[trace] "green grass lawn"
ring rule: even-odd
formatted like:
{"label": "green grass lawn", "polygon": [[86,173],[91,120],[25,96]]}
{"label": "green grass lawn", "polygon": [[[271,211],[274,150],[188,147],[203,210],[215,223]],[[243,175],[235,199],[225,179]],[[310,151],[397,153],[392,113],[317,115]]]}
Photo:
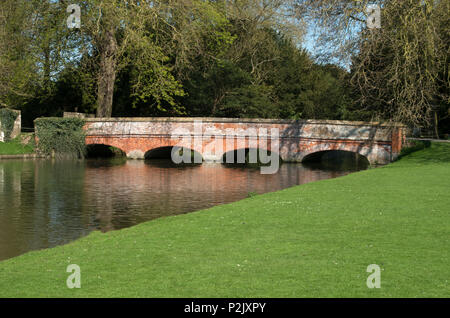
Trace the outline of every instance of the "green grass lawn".
{"label": "green grass lawn", "polygon": [[29,154],[34,153],[34,138],[32,134],[22,134],[14,139],[8,142],[0,142],[0,155],[10,155]]}
{"label": "green grass lawn", "polygon": [[[430,148],[407,155],[394,164],[353,174],[340,178],[312,183],[189,214],[155,220],[124,230],[104,234],[97,232],[65,246],[30,253],[0,263],[0,297],[449,297],[450,223],[450,144],[433,144]],[[66,286],[68,264],[78,264],[81,268],[81,289],[70,290]],[[366,285],[368,264],[378,264],[381,268],[381,289],[369,289]]]}

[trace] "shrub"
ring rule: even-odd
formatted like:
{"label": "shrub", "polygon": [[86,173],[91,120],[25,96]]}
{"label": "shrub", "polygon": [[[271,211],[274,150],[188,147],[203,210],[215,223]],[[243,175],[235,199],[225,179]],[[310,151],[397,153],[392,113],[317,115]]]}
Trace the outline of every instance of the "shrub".
{"label": "shrub", "polygon": [[4,141],[10,141],[11,139],[11,134],[13,131],[15,122],[18,116],[18,113],[10,109],[6,108],[2,108],[1,110],[0,108],[0,119],[1,131],[3,131],[5,136]]}
{"label": "shrub", "polygon": [[50,155],[54,152],[56,156],[61,157],[81,158],[85,156],[86,151],[85,138],[85,133],[83,129],[85,122],[83,119],[77,118],[40,118],[35,120],[35,127],[37,139],[37,147],[40,152],[47,155]]}

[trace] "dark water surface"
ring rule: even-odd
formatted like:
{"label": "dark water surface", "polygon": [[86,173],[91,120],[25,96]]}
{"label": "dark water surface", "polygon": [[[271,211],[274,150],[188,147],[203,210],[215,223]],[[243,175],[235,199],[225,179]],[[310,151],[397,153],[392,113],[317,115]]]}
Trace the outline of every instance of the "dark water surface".
{"label": "dark water surface", "polygon": [[118,159],[108,160],[64,161],[38,160],[34,161],[0,161],[0,261],[34,250],[52,247],[75,240],[95,230],[108,231],[121,229],[160,217],[186,213],[246,198],[251,193],[266,193],[314,181],[338,177],[360,169],[353,165],[341,169],[323,166],[307,166],[300,164],[283,164],[276,175],[261,175],[259,168],[253,168],[206,163],[198,166],[175,166],[169,161],[163,160],[141,161],[129,161]]}

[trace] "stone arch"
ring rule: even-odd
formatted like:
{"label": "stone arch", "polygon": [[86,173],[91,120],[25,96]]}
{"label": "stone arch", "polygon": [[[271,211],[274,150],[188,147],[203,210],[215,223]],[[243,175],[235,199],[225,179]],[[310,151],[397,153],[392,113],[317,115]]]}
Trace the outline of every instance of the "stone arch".
{"label": "stone arch", "polygon": [[117,156],[117,155],[122,156],[126,156],[126,152],[120,148],[112,145],[106,144],[92,143],[88,143],[90,144],[86,144],[87,153],[87,157],[101,157],[105,158]]}
{"label": "stone arch", "polygon": [[311,146],[307,147],[300,154],[299,161],[303,162],[305,160],[321,153],[332,151],[339,151],[350,152],[355,153],[365,158],[371,165],[376,164],[385,164],[390,162],[391,155],[389,150],[382,146],[377,144],[369,143],[356,142],[340,141],[335,142],[325,142],[317,143]]}
{"label": "stone arch", "polygon": [[[170,145],[162,145],[158,147],[155,147],[151,149],[146,151],[144,155],[144,159],[172,159],[172,151],[176,146],[180,147],[184,151],[189,151],[189,153],[192,153],[191,162],[186,163],[203,163],[203,158],[202,153],[193,149],[187,145],[183,146],[178,143],[175,143]],[[182,156],[182,153],[178,155]]]}
{"label": "stone arch", "polygon": [[327,150],[323,151],[315,152],[306,155],[301,162],[310,164],[321,163],[323,164],[322,160],[325,159],[328,165],[338,167],[344,164],[350,164],[365,167],[370,165],[368,158],[356,152],[352,152],[343,150]]}
{"label": "stone arch", "polygon": [[[221,157],[221,163],[227,163],[227,156],[231,155],[230,156],[233,161],[232,163],[236,163],[240,164],[247,163],[247,161],[251,161],[250,163],[258,163],[260,158],[261,150],[264,154],[270,157],[266,159],[270,159],[276,157],[281,162],[281,157],[279,152],[271,151],[270,147],[257,147],[244,147],[240,148],[236,147],[223,153]],[[255,161],[257,162],[252,162]]]}
{"label": "stone arch", "polygon": [[101,145],[113,147],[118,149],[122,152],[128,156],[127,148],[125,144],[119,138],[115,138],[95,137],[86,137],[85,142],[85,146]]}
{"label": "stone arch", "polygon": [[[260,150],[272,151],[272,140],[270,139],[257,138],[247,135],[240,135],[235,137],[231,136],[214,136],[203,139],[201,152],[206,162],[207,161],[224,162],[223,157],[231,152],[244,151],[252,149]],[[279,142],[274,151],[280,156]]]}

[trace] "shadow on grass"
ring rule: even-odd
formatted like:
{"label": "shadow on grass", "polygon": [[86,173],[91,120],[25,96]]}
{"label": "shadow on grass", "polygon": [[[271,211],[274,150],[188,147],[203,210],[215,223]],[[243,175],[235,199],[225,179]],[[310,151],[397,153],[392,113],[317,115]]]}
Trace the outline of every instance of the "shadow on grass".
{"label": "shadow on grass", "polygon": [[400,158],[401,158],[415,152],[431,147],[431,141],[411,141],[409,146],[405,147],[401,150]]}
{"label": "shadow on grass", "polygon": [[450,144],[440,143],[435,143],[428,141],[415,141],[411,147],[404,148],[399,158],[399,160],[403,162],[428,163],[450,163]]}

